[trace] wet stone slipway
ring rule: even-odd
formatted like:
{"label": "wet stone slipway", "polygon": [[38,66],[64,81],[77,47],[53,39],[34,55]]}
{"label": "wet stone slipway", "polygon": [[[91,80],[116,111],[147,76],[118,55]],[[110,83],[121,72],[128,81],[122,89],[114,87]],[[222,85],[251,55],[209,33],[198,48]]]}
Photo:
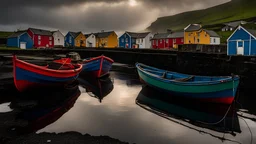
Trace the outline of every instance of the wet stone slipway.
{"label": "wet stone slipway", "polygon": [[185,143],[194,144],[252,144],[256,143],[256,120],[255,93],[253,89],[239,89],[236,101],[232,106],[200,103],[174,97],[168,95],[141,84],[136,73],[134,67],[119,64],[114,66],[110,76],[101,80],[96,80],[79,77],[77,85],[65,89],[47,90],[41,92],[19,93],[15,89],[11,75],[11,65],[7,63],[1,65],[0,74],[1,79],[0,88],[0,143],[6,143],[17,144],[22,143],[26,144],[43,143],[72,144],[70,143],[115,144],[123,143],[152,144],[181,144]]}

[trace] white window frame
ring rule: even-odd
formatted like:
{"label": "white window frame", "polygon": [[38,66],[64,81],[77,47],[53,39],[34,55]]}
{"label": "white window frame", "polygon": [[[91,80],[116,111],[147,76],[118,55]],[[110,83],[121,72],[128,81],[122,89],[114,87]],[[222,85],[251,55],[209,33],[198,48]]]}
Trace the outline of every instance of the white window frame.
{"label": "white window frame", "polygon": [[168,44],[168,39],[166,39],[166,43]]}
{"label": "white window frame", "polygon": [[50,42],[52,39],[52,37],[49,37]]}
{"label": "white window frame", "polygon": [[176,43],[176,39],[174,37],[173,42],[174,43]]}
{"label": "white window frame", "polygon": [[49,45],[52,45],[52,41],[49,41]]}
{"label": "white window frame", "polygon": [[41,45],[41,40],[38,40],[38,45]]}
{"label": "white window frame", "polygon": [[42,36],[38,35],[38,40],[41,40],[41,37]]}

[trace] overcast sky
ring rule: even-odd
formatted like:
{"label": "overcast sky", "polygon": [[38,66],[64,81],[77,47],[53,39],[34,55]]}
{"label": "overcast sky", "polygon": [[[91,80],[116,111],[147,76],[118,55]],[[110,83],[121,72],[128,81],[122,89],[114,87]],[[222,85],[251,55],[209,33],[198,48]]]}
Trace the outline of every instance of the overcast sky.
{"label": "overcast sky", "polygon": [[31,27],[53,30],[57,29],[61,30],[65,35],[67,31],[81,31],[85,33],[97,32],[101,30],[114,30],[119,34],[125,31],[138,31],[143,30],[159,17],[163,16],[176,14],[181,12],[199,9],[202,9],[216,5],[230,1],[231,0],[1,0],[0,5],[0,31],[11,31],[19,29],[24,29]]}

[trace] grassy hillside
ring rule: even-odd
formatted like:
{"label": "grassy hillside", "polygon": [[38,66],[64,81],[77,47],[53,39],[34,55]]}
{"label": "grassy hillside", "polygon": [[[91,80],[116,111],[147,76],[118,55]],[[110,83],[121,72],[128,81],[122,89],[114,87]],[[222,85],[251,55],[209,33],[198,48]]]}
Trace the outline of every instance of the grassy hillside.
{"label": "grassy hillside", "polygon": [[[173,30],[181,30],[185,28],[188,24],[193,23],[200,23],[203,25],[216,25],[221,24],[227,22],[244,19],[254,18],[255,17],[256,19],[256,0],[232,0],[232,1],[221,5],[206,9],[188,12],[183,13],[172,16],[163,17],[159,18],[146,29],[155,32],[163,32],[167,29],[169,28]],[[219,27],[218,25],[216,28]]]}
{"label": "grassy hillside", "polygon": [[6,38],[12,34],[14,33],[12,32],[10,32],[0,31],[0,38]]}

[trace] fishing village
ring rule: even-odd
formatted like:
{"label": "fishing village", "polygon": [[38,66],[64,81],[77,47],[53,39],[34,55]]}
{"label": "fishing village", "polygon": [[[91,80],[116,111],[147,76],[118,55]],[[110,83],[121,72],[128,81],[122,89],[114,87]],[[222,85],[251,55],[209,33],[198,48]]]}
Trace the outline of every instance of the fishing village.
{"label": "fishing village", "polygon": [[[0,26],[0,144],[29,144],[46,143],[69,144],[73,143],[112,144],[167,144],[171,143],[180,144],[186,143],[195,144],[256,144],[256,109],[255,105],[256,57],[256,19],[254,2],[247,0],[232,0],[208,8],[188,11],[170,16],[160,17],[144,30],[133,31],[129,29],[120,31],[116,29],[105,28],[105,30],[82,29],[63,29],[62,25],[58,28],[50,28],[32,25],[14,30],[5,30]],[[133,0],[126,2],[114,3],[112,8],[124,4],[130,9],[134,9],[142,4],[146,5],[144,1]],[[234,12],[235,8],[243,12],[242,16]],[[197,18],[192,20],[191,16]],[[225,10],[230,12],[224,13]]]}

